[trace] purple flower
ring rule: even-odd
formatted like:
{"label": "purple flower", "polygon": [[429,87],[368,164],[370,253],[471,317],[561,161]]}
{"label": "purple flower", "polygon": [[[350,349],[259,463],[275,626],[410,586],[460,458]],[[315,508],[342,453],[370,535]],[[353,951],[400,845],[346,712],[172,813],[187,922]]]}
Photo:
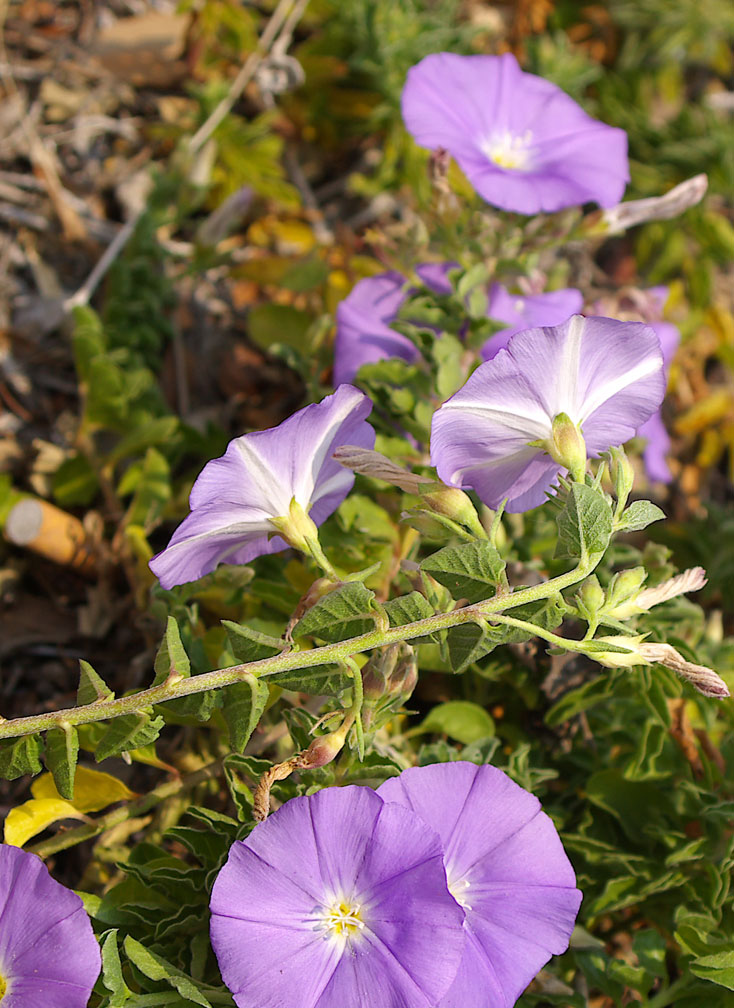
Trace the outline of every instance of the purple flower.
{"label": "purple flower", "polygon": [[[412,363],[420,359],[420,352],[411,340],[390,327],[395,320],[403,303],[412,293],[405,278],[400,273],[393,271],[360,280],[349,294],[338,306],[336,312],[336,336],[334,352],[334,382],[335,386],[353,381],[362,365],[393,357]],[[426,287],[438,294],[450,294],[452,289],[446,274],[456,263],[426,263],[418,266],[415,271]]]}
{"label": "purple flower", "polygon": [[360,280],[348,296],[338,305],[336,313],[336,338],[334,352],[334,384],[338,386],[346,382],[351,382],[363,365],[391,357],[396,357],[411,363],[418,359],[420,355],[416,346],[405,336],[390,328],[408,294],[406,278],[396,272],[390,272]]}
{"label": "purple flower", "polygon": [[[639,436],[648,439],[643,452],[644,465],[650,479],[669,483],[672,477],[666,458],[670,448],[670,438],[664,424],[660,410],[657,410],[638,430]],[[647,322],[657,335],[661,345],[666,377],[680,340],[680,332],[676,326],[660,319],[668,292],[667,287],[661,286],[650,289],[646,292],[652,300],[654,314],[658,316],[657,320]]]}
{"label": "purple flower", "polygon": [[575,315],[560,326],[532,329],[515,335],[504,349],[474,372],[466,384],[433,415],[430,455],[441,479],[451,486],[474,489],[485,504],[495,509],[506,496],[509,511],[525,511],[540,504],[563,466],[546,453],[555,418],[564,413],[584,436],[588,457],[627,441],[656,410],[664,394],[663,364],[659,340],[648,325]]}
{"label": "purple flower", "polygon": [[207,463],[192,488],[190,497],[191,513],[174,533],[169,545],[149,563],[164,589],[188,582],[214,570],[221,561],[241,565],[260,555],[285,549],[288,544],[280,535],[268,540],[268,536],[284,528],[274,520],[289,516],[292,500],[319,526],[338,506],[353,486],[354,476],[331,457],[334,449],[345,443],[371,449],[375,439],[374,429],[365,421],[373,403],[353,386],[343,385],[319,403],[306,406],[274,428],[241,436],[231,441],[224,456]]}
{"label": "purple flower", "polygon": [[432,1008],[445,995],[455,977],[464,946],[463,913],[447,889],[441,845],[435,832],[399,805],[386,804],[368,787],[327,788],[312,796],[293,798],[257,827],[244,842],[236,842],[213,887],[211,937],[224,980],[239,1008],[363,1008]]}
{"label": "purple flower", "polygon": [[495,767],[456,762],[409,769],[377,789],[386,802],[398,803],[416,814],[441,836],[449,889],[465,911],[466,946],[455,981],[446,996],[439,1002],[439,1008],[510,1008],[550,956],[565,952],[583,894],[575,886],[575,875],[551,819],[542,812],[539,801]]}
{"label": "purple flower", "polygon": [[521,213],[551,212],[593,200],[607,208],[619,203],[629,178],[626,133],[590,118],[569,96],[549,81],[521,71],[515,57],[509,53],[498,56],[440,53],[427,56],[409,71],[402,98],[402,113],[408,130],[419,145],[431,150],[448,149],[479,194],[491,205]]}
{"label": "purple flower", "polygon": [[534,327],[559,325],[572,315],[580,312],[583,304],[583,295],[577,289],[564,289],[532,295],[513,294],[496,282],[490,289],[487,316],[505,323],[508,327],[497,332],[482,346],[480,353],[483,360],[491,360],[499,350],[506,347],[511,337],[520,331]]}
{"label": "purple flower", "polygon": [[0,1000],[3,1008],[85,1008],[101,967],[100,950],[81,900],[77,895],[53,879],[43,863],[37,856],[12,846],[2,845],[0,849]]}

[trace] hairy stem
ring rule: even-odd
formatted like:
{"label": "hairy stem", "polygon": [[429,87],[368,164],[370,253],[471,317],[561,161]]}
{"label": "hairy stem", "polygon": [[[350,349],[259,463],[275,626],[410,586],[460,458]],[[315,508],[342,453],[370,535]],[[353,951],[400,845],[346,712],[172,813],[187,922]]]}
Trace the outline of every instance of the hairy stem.
{"label": "hairy stem", "polygon": [[[440,613],[405,625],[387,629],[378,628],[352,639],[303,651],[295,649],[271,657],[208,672],[186,678],[170,677],[161,684],[125,697],[103,700],[50,713],[0,721],[0,739],[24,736],[57,727],[60,721],[76,726],[143,711],[155,704],[253,679],[290,671],[331,664],[348,666],[348,660],[356,654],[413,639],[470,622],[552,596],[584,579],[594,568],[601,558],[600,554],[583,560],[573,570],[543,583],[508,594],[504,594],[445,613]],[[526,624],[536,633],[544,635],[534,624]]]}

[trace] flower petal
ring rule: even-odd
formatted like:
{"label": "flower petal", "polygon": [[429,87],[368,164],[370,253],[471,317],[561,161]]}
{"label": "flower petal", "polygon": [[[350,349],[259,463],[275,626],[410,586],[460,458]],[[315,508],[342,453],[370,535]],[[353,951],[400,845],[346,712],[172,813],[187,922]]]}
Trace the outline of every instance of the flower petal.
{"label": "flower petal", "polygon": [[408,294],[405,277],[396,272],[389,272],[360,280],[349,295],[338,305],[336,312],[336,338],[334,350],[334,382],[336,386],[353,381],[362,365],[395,356],[411,363],[419,357],[419,351],[408,338],[390,328]]}
{"label": "flower petal", "polygon": [[174,533],[167,548],[155,556],[149,565],[165,589],[193,580],[213,570],[220,562],[245,563],[260,555],[286,548],[286,543],[282,537],[267,538],[275,529],[270,519],[287,516],[293,497],[318,525],[326,519],[344,499],[354,483],[354,475],[331,457],[336,447],[346,443],[372,448],[376,434],[365,420],[373,404],[360,390],[345,384],[319,403],[307,406],[273,429],[244,435],[231,441],[224,456],[207,464],[194,485],[190,499],[192,511]]}
{"label": "flower petal", "polygon": [[465,928],[469,936],[456,980],[440,1008],[484,1008],[489,1003],[498,1008],[511,1008],[522,991],[551,955],[565,951],[582,896],[575,886],[575,875],[551,820],[540,809],[540,802],[495,767],[454,762],[410,769],[379,787],[378,792],[386,801],[396,802],[414,811],[439,833],[444,846],[448,884],[466,910]]}
{"label": "flower petal", "polygon": [[405,125],[418,144],[429,149],[445,148],[456,160],[478,193],[492,205],[522,213],[550,212],[593,200],[605,207],[619,203],[628,179],[627,140],[625,132],[591,119],[578,104],[551,82],[521,71],[515,57],[508,53],[496,56],[438,53],[427,56],[408,72],[401,102]]}
{"label": "flower petal", "polygon": [[[447,890],[440,840],[430,828],[398,805],[386,805],[370,788],[351,787],[324,789],[313,796],[290,800],[253,831],[246,841],[233,844],[228,862],[218,875],[212,894],[212,940],[225,981],[240,1008],[276,1008],[297,1003],[300,1008],[334,1008],[368,1003],[375,1008],[431,1008],[447,991],[456,973],[464,945],[463,914]],[[357,907],[364,927],[348,939],[337,938],[323,922],[328,906],[343,901]]]}

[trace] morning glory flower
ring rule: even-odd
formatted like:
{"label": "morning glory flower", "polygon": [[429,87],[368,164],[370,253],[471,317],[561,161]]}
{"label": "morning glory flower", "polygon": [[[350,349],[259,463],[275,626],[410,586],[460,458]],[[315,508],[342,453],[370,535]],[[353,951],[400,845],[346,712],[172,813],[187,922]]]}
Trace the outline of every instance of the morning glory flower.
{"label": "morning glory flower", "polygon": [[236,841],[212,889],[211,939],[225,983],[239,1008],[398,1008],[433,1008],[447,992],[457,972],[464,945],[463,912],[448,891],[439,837],[420,819],[399,805],[387,804],[370,788],[352,786],[324,789],[312,796],[292,798],[255,829],[245,841]]}
{"label": "morning glory flower", "polygon": [[[334,351],[334,385],[353,381],[362,365],[393,357],[412,363],[421,358],[418,349],[410,339],[391,328],[403,303],[411,294],[407,279],[395,270],[359,280],[348,296],[339,303],[336,312],[336,337]],[[446,273],[457,264],[426,263],[418,266],[415,271],[426,287],[438,294],[450,294],[452,289]]]}
{"label": "morning glory flower", "polygon": [[168,546],[149,563],[164,589],[191,581],[214,570],[219,563],[243,564],[262,554],[276,552],[292,545],[303,549],[318,527],[339,505],[352,487],[355,476],[331,457],[335,448],[345,443],[371,449],[375,439],[374,429],[365,421],[373,406],[370,400],[356,388],[345,384],[319,403],[306,406],[274,428],[242,435],[231,441],[224,456],[207,463],[194,484],[190,497],[191,513],[176,530]]}
{"label": "morning glory flower", "polygon": [[495,333],[481,348],[480,353],[483,360],[491,360],[501,348],[506,347],[511,337],[517,332],[540,326],[553,326],[562,323],[572,315],[580,312],[583,304],[583,296],[580,291],[570,288],[530,295],[513,294],[500,284],[496,283],[490,287],[487,315],[491,318],[505,323],[508,327]]}
{"label": "morning glory flower", "polygon": [[409,71],[402,97],[402,112],[406,127],[420,146],[433,150],[444,148],[454,157],[477,192],[492,206],[525,214],[555,211],[592,200],[607,208],[619,203],[629,178],[626,132],[591,119],[566,93],[550,82],[521,70],[513,54],[461,56],[450,52],[428,55]]}
{"label": "morning glory flower", "polygon": [[573,871],[551,819],[541,811],[540,802],[496,767],[455,762],[412,768],[383,784],[377,792],[386,802],[397,803],[414,812],[441,836],[449,888],[465,912],[464,927],[468,941],[452,988],[439,1003],[439,1008],[510,1008],[551,955],[565,952],[582,898]]}
{"label": "morning glory flower", "polygon": [[0,1002],[3,1008],[85,1008],[101,967],[100,950],[81,899],[50,876],[46,867],[37,856],[12,846],[2,845],[0,849]]}
{"label": "morning glory flower", "polygon": [[[643,451],[643,463],[650,479],[669,483],[672,477],[666,458],[670,449],[670,438],[663,421],[661,411],[657,410],[638,430],[638,435],[647,439],[647,443]],[[658,337],[661,345],[666,378],[673,358],[680,342],[680,332],[676,326],[662,319],[662,313],[668,293],[667,287],[659,286],[650,289],[646,292],[652,304],[655,318],[651,318],[648,323]]]}
{"label": "morning glory flower", "polygon": [[470,377],[466,384],[433,415],[430,455],[441,479],[450,486],[474,489],[485,504],[494,509],[508,497],[507,511],[525,511],[540,504],[564,465],[552,455],[556,423],[567,420],[585,440],[585,453],[591,457],[629,440],[659,406],[665,389],[660,341],[650,327],[643,324],[574,315],[560,326],[533,329],[514,335],[505,349],[483,364]]}

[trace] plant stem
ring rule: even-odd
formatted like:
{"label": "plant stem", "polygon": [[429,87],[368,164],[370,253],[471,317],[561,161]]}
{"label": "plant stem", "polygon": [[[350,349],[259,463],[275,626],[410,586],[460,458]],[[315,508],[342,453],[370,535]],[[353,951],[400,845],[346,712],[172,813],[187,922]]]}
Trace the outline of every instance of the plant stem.
{"label": "plant stem", "polygon": [[[600,555],[582,559],[576,568],[549,581],[507,594],[503,594],[445,613],[440,613],[405,625],[387,629],[376,629],[351,639],[303,651],[295,649],[266,658],[184,678],[171,677],[161,684],[124,697],[102,700],[90,704],[44,714],[0,721],[0,739],[20,737],[56,727],[61,720],[71,725],[80,725],[143,711],[155,704],[257,678],[327,664],[344,665],[355,654],[409,640],[467,623],[552,596],[584,579],[601,559]],[[542,632],[533,623],[522,624],[543,637]]]}

